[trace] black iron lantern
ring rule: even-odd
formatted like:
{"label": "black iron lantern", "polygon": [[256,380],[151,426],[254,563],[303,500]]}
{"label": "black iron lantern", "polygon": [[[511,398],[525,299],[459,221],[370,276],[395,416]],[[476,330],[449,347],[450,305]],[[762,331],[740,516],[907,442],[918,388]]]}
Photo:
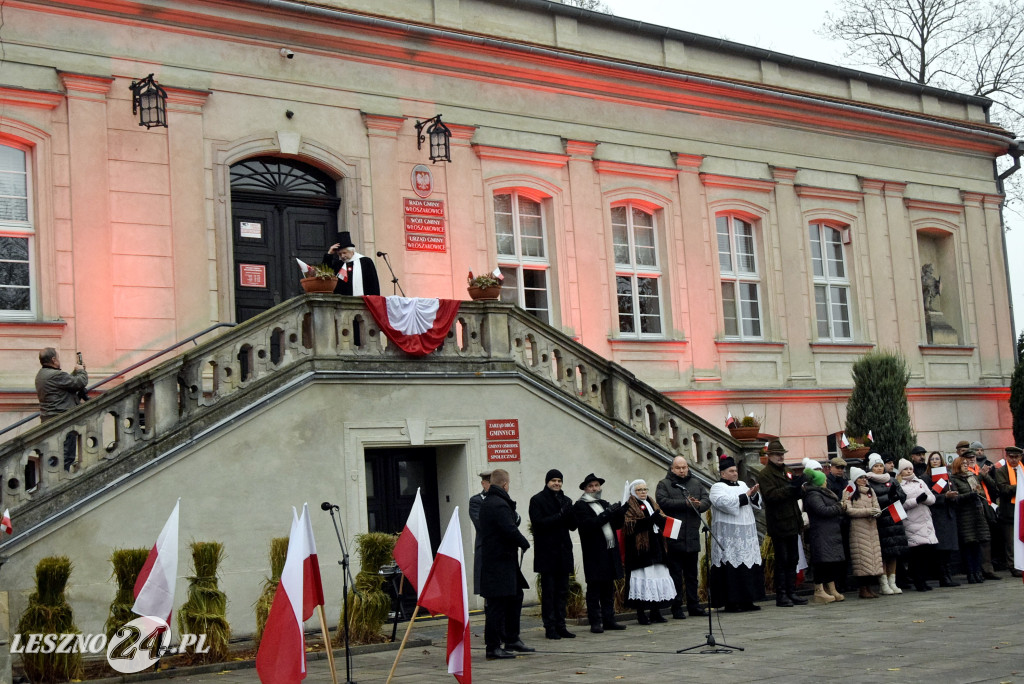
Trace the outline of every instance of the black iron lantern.
{"label": "black iron lantern", "polygon": [[156,126],[167,127],[166,110],[167,93],[153,78],[153,73],[139,81],[133,81],[130,87],[133,94],[133,114],[139,114],[139,125],[149,128]]}
{"label": "black iron lantern", "polygon": [[[418,134],[417,149],[421,149],[422,143],[429,137],[430,152],[428,157],[434,164],[438,161],[451,161],[449,140],[451,136],[451,130],[442,122],[440,114],[432,118],[414,124]],[[425,136],[423,131],[423,127],[427,127]]]}

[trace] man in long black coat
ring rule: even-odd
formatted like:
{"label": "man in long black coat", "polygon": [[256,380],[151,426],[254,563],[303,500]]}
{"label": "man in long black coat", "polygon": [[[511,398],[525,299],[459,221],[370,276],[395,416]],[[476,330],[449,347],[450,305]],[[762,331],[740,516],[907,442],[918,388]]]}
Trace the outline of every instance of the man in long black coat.
{"label": "man in long black coat", "polygon": [[379,281],[373,260],[357,252],[348,232],[343,232],[339,241],[330,247],[328,253],[323,256],[323,263],[329,265],[340,277],[333,293],[350,296],[380,295],[380,288]]}
{"label": "man in long black coat", "polygon": [[757,478],[765,504],[766,532],[772,539],[775,552],[775,580],[776,606],[783,607],[807,604],[807,600],[795,594],[798,557],[798,537],[802,528],[802,514],[798,503],[802,496],[803,477],[794,477],[785,464],[785,449],[778,439],[771,441],[766,449],[768,461]]}
{"label": "man in long black coat", "polygon": [[483,542],[480,593],[486,600],[485,611],[485,630],[486,658],[491,659],[515,658],[514,652],[528,652],[536,650],[527,646],[520,640],[520,617],[523,599],[523,591],[528,585],[520,569],[518,551],[530,549],[530,544],[518,529],[519,517],[516,513],[516,504],[508,495],[510,479],[507,470],[495,469],[491,474],[491,486],[480,508],[480,534]]}
{"label": "man in long black coat", "polygon": [[579,484],[584,493],[574,505],[578,525],[586,583],[586,600],[591,633],[602,633],[606,630],[622,630],[626,627],[616,622],[614,604],[614,581],[623,577],[623,570],[619,546],[615,531],[623,528],[625,508],[618,502],[611,504],[601,498],[601,487],[605,480],[591,473]]}
{"label": "man in long black coat", "polygon": [[470,498],[468,507],[469,513],[475,532],[474,557],[474,593],[479,595],[480,591],[482,554],[482,540],[479,523],[480,509],[490,487],[490,479],[491,471],[484,471],[480,473],[482,490]]}
{"label": "man in long black coat", "polygon": [[542,619],[547,639],[575,638],[574,634],[566,628],[566,614],[570,574],[574,571],[572,544],[569,532],[578,528],[571,500],[562,492],[563,476],[558,469],[550,469],[545,476],[545,487],[530,499],[529,515],[536,549],[534,556],[534,571],[540,574]]}
{"label": "man in long black coat", "polygon": [[708,510],[711,506],[707,488],[690,472],[688,464],[684,457],[676,456],[667,474],[657,485],[655,499],[665,515],[680,520],[683,525],[677,539],[667,539],[667,566],[676,588],[676,596],[671,603],[672,616],[676,619],[685,619],[683,600],[689,614],[695,616],[705,616],[698,595],[698,558],[701,546],[699,532],[702,522],[700,514]]}

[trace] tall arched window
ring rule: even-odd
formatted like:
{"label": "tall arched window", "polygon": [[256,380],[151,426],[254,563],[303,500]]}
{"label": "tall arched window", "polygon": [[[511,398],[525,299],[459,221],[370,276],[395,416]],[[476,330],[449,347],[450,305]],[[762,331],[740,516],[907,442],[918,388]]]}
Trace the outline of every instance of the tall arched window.
{"label": "tall arched window", "polygon": [[658,337],[662,335],[660,279],[656,233],[655,215],[651,209],[632,202],[611,207],[611,219],[615,260],[618,313],[618,330],[623,337]]}
{"label": "tall arched window", "polygon": [[763,339],[760,288],[761,278],[758,266],[755,232],[755,228],[750,222],[732,214],[723,214],[716,217],[716,225],[721,283],[725,337],[736,339]]}
{"label": "tall arched window", "polygon": [[823,223],[810,223],[809,228],[817,327],[817,339],[822,340],[852,340],[850,281],[845,257],[842,230]]}
{"label": "tall arched window", "polygon": [[31,217],[28,156],[25,150],[8,145],[0,145],[0,316],[7,319],[30,318],[35,315],[35,277],[34,266],[35,232]]}
{"label": "tall arched window", "polygon": [[516,304],[546,323],[550,323],[550,306],[549,265],[545,220],[541,198],[518,190],[497,192],[494,196],[494,213],[498,263],[504,277],[502,300]]}

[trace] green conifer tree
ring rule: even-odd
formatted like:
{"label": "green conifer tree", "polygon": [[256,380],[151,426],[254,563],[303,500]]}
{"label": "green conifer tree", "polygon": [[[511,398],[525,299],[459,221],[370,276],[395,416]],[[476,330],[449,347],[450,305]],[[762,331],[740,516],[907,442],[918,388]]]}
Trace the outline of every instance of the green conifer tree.
{"label": "green conifer tree", "polygon": [[852,371],[854,387],[847,404],[846,435],[853,437],[864,436],[871,430],[873,437],[872,451],[880,453],[888,453],[897,458],[907,458],[916,441],[916,436],[911,425],[906,390],[910,375],[906,360],[896,351],[876,351],[868,354],[854,364]]}

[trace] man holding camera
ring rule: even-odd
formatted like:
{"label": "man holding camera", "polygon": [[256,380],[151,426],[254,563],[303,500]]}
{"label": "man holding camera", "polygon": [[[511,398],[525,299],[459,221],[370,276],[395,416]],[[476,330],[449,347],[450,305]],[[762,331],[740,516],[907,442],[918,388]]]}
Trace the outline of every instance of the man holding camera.
{"label": "man holding camera", "polygon": [[[76,365],[71,374],[61,370],[60,356],[54,347],[46,347],[39,352],[40,369],[35,377],[35,384],[40,406],[40,419],[44,422],[74,407],[80,402],[84,390],[88,382],[88,377],[83,364]],[[70,472],[76,459],[76,449],[77,433],[69,432],[65,437],[63,454],[65,470]]]}

